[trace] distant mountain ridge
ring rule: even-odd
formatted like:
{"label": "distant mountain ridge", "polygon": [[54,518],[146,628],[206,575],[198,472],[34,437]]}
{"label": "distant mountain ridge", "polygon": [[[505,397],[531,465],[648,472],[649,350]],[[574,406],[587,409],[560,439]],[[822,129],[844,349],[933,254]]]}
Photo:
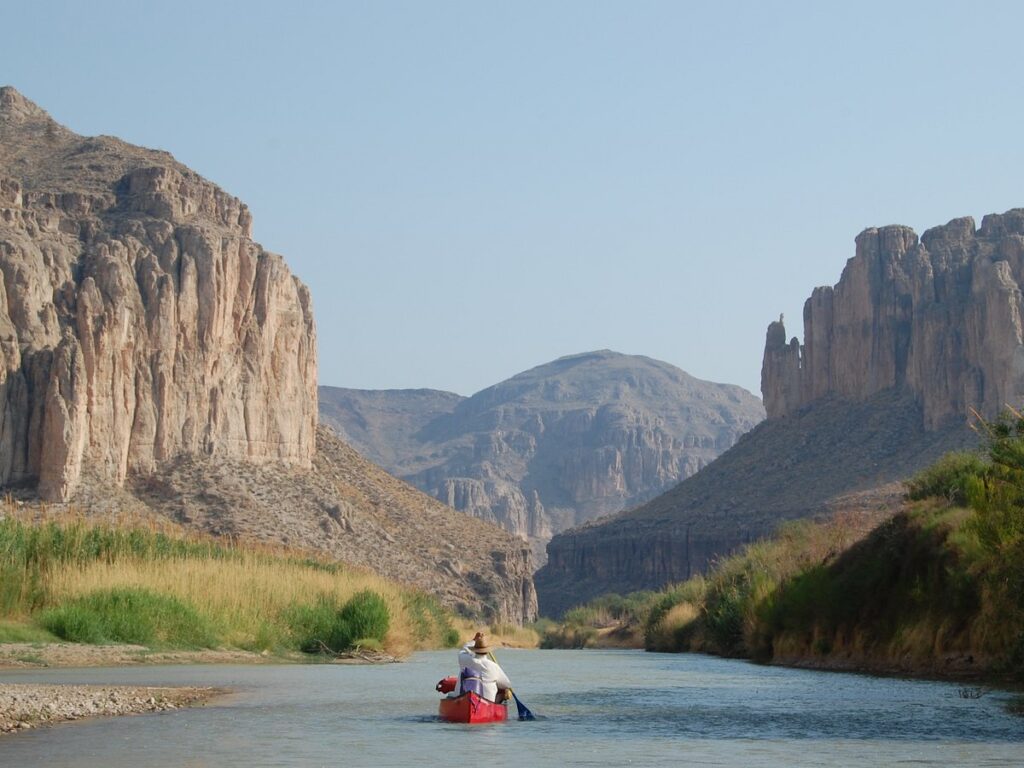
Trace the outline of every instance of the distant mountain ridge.
{"label": "distant mountain ridge", "polygon": [[370,391],[320,387],[320,418],[363,454],[381,463],[387,470],[454,508],[497,523],[530,541],[542,563],[547,540],[554,532],[642,502],[704,467],[764,417],[760,401],[741,387],[702,381],[669,364],[649,358],[605,350],[564,357],[529,370],[469,397],[431,390]]}

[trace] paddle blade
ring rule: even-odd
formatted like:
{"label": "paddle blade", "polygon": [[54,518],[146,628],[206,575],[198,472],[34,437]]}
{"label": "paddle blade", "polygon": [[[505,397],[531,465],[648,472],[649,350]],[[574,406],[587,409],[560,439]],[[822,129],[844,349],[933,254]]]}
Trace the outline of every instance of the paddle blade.
{"label": "paddle blade", "polygon": [[517,695],[516,695],[513,690],[512,695],[517,707],[518,713],[518,717],[520,721],[527,720],[535,720],[535,717],[531,711],[522,703]]}

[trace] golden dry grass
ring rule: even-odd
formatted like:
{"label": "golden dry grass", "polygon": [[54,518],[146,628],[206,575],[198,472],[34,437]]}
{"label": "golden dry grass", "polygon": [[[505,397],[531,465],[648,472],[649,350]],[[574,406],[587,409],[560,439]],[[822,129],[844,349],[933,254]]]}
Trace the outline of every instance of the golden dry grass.
{"label": "golden dry grass", "polygon": [[58,603],[104,589],[131,587],[172,595],[191,604],[221,628],[221,636],[229,646],[262,650],[261,645],[269,647],[275,637],[273,629],[291,606],[314,603],[323,597],[333,598],[333,602],[344,603],[357,592],[368,589],[380,594],[388,605],[392,620],[385,644],[386,650],[397,655],[408,653],[418,646],[412,635],[401,588],[379,577],[358,572],[331,572],[316,570],[298,563],[271,559],[264,555],[243,554],[236,560],[206,560],[188,557],[152,562],[132,559],[90,563],[62,569],[50,576],[47,584],[53,601]]}
{"label": "golden dry grass", "polygon": [[[384,650],[399,657],[422,647],[438,647],[444,643],[444,628],[435,621],[426,629],[422,615],[412,616],[410,605],[423,605],[420,593],[365,570],[337,564],[307,552],[275,547],[226,542],[191,533],[161,521],[135,519],[96,521],[74,513],[34,512],[20,515],[8,505],[7,533],[22,549],[14,556],[14,545],[8,544],[8,559],[34,552],[33,587],[46,596],[42,609],[104,590],[134,588],[172,596],[189,604],[216,625],[218,637],[225,646],[257,650],[279,650],[287,645],[287,612],[296,606],[315,604],[322,600],[341,606],[357,593],[368,589],[380,595],[388,606],[391,620],[384,644]],[[83,544],[91,533],[102,532],[108,548],[98,557],[87,554],[90,546]],[[7,618],[30,618],[25,608],[13,611]],[[35,536],[33,545],[24,545],[25,538]],[[142,538],[142,544],[127,541],[130,537]]]}

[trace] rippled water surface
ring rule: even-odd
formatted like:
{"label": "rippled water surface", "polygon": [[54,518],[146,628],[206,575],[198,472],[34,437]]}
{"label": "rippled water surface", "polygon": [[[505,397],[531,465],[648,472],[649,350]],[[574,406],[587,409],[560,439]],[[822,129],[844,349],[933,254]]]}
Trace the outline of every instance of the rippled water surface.
{"label": "rippled water surface", "polygon": [[238,692],[204,708],[179,712],[78,722],[0,738],[0,766],[399,766],[406,768],[437,765],[524,768],[539,766],[693,765],[700,766],[856,766],[927,765],[1024,766],[1024,719],[1006,711],[1011,694],[991,691],[979,699],[960,699],[957,685],[771,668],[695,655],[667,655],[612,651],[501,651],[499,657],[522,699],[541,720],[470,727],[437,721],[434,682],[454,671],[455,652],[417,654],[408,663],[374,667],[330,665],[145,667],[17,672],[0,674],[0,682],[32,682],[229,686]]}

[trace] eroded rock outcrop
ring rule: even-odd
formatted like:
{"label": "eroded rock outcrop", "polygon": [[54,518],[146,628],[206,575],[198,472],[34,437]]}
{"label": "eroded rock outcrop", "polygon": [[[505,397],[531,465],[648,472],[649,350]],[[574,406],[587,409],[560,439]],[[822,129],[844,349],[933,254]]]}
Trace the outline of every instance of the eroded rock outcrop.
{"label": "eroded rock outcrop", "polygon": [[549,615],[603,593],[655,588],[691,575],[750,540],[771,534],[781,521],[818,515],[845,494],[860,493],[903,479],[937,459],[945,451],[974,446],[978,437],[967,428],[971,408],[990,417],[1008,405],[1020,407],[1024,398],[1024,343],[1021,284],[1024,279],[1024,209],[986,216],[978,229],[971,218],[957,219],[918,236],[905,226],[866,229],[856,238],[856,250],[836,286],[816,288],[804,306],[804,340],[787,339],[782,317],[768,326],[762,372],[762,389],[768,418],[701,472],[637,509],[556,535],[548,546],[548,564],[535,575],[542,611]]}
{"label": "eroded rock outcrop", "polygon": [[74,508],[90,514],[171,518],[190,530],[313,550],[431,592],[452,608],[491,620],[519,623],[534,619],[537,608],[529,549],[519,538],[448,508],[380,470],[317,425],[316,342],[310,294],[279,258],[251,240],[251,219],[246,206],[163,153],[135,147],[110,137],[84,138],[71,133],[11,88],[0,90],[0,483],[28,502],[73,500]]}
{"label": "eroded rock outcrop", "polygon": [[163,153],[135,147],[110,137],[84,138],[67,130],[10,87],[0,89],[0,485],[34,484],[43,498],[62,501],[73,496],[84,475],[122,485],[130,473],[146,472],[177,455],[194,453],[309,466],[314,453],[317,412],[315,328],[309,291],[276,255],[267,252],[251,239],[251,216],[243,204]]}
{"label": "eroded rock outcrop", "polygon": [[969,217],[926,231],[919,241],[913,230],[899,225],[866,230],[856,238],[856,255],[849,260],[837,286],[816,288],[804,307],[804,345],[795,338],[788,342],[782,322],[769,325],[762,372],[762,389],[769,419],[787,416],[830,394],[857,402],[889,388],[904,389],[920,402],[925,426],[932,431],[953,421],[965,421],[971,408],[992,416],[1008,405],[1019,405],[1024,397],[1024,338],[1021,285],[1024,280],[1024,208],[984,217],[980,230]]}

